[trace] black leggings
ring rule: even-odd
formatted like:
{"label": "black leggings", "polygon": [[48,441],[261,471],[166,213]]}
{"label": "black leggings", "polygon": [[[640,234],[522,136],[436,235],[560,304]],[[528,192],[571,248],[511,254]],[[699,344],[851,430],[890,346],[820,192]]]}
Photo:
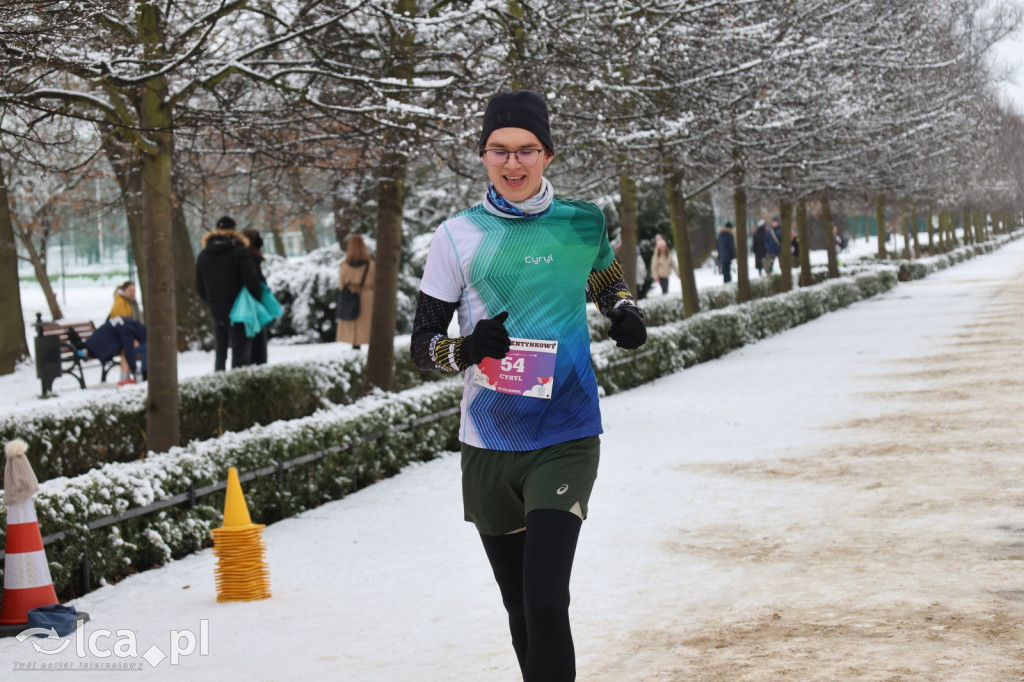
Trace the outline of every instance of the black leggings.
{"label": "black leggings", "polygon": [[512,641],[525,682],[570,682],[576,679],[575,654],[568,616],[570,574],[582,521],[576,514],[555,510],[534,510],[526,516],[526,531],[502,536],[481,536],[508,614]]}

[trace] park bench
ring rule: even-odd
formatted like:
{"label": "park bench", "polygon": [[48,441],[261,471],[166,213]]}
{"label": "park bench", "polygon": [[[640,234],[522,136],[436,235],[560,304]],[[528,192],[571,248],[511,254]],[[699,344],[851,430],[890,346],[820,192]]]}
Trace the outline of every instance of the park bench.
{"label": "park bench", "polygon": [[[86,386],[82,364],[94,359],[101,364],[101,382],[105,383],[109,370],[120,363],[119,354],[104,363],[90,354],[85,347],[85,342],[97,329],[92,321],[65,324],[49,322],[37,322],[37,332],[39,336],[48,337],[55,336],[59,338],[60,359],[62,373],[75,377],[83,390]],[[48,387],[44,380],[44,395],[52,385],[52,378]]]}

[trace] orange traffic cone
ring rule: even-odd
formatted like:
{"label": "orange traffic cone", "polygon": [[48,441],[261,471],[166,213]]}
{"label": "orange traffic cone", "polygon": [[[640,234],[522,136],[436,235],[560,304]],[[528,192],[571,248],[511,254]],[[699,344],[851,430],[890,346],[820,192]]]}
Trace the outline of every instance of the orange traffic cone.
{"label": "orange traffic cone", "polygon": [[4,483],[4,501],[7,506],[7,524],[4,587],[0,601],[0,624],[10,625],[28,623],[28,610],[59,603],[53,587],[32,497],[38,489],[38,482],[25,454],[27,446],[23,441],[15,440],[7,443]]}
{"label": "orange traffic cone", "polygon": [[269,570],[264,560],[265,544],[262,538],[264,525],[252,523],[236,470],[233,466],[229,468],[222,527],[211,531],[214,541],[213,554],[219,558],[215,571],[218,601],[252,601],[270,597]]}

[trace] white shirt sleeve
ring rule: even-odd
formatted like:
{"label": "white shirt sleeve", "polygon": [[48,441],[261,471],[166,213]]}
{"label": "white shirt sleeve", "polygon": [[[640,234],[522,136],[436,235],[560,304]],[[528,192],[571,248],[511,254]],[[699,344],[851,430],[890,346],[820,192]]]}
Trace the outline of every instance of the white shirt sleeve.
{"label": "white shirt sleeve", "polygon": [[444,222],[436,229],[428,253],[421,282],[420,290],[431,297],[450,303],[458,302],[465,287],[465,280],[453,237],[448,228],[448,223]]}

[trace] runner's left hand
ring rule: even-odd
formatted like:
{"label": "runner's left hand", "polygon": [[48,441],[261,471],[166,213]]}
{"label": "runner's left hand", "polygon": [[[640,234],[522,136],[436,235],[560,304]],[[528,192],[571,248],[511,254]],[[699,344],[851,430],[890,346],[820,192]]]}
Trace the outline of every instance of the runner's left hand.
{"label": "runner's left hand", "polygon": [[638,308],[628,305],[621,305],[609,311],[608,317],[612,324],[609,333],[609,337],[616,341],[618,346],[625,349],[636,349],[643,345],[647,338],[646,326],[641,312]]}

